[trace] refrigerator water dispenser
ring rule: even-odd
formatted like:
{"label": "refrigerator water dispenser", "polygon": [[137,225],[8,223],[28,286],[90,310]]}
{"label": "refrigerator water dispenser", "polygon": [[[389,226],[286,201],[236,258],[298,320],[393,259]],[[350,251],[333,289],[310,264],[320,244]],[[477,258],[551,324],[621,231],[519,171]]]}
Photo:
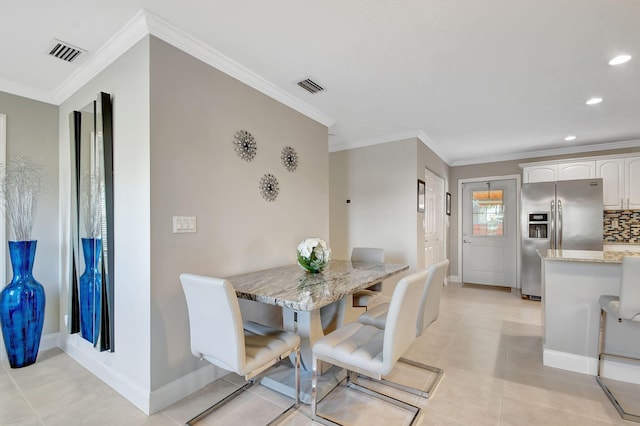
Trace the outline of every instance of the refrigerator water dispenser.
{"label": "refrigerator water dispenser", "polygon": [[548,234],[548,222],[549,212],[541,212],[539,213],[529,213],[528,230],[528,237],[531,238],[542,239],[546,239]]}

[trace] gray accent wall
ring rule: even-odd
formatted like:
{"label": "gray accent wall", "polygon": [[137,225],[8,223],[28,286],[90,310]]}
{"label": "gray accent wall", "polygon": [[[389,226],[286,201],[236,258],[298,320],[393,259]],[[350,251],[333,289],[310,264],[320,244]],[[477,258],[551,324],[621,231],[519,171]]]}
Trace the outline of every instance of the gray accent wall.
{"label": "gray accent wall", "polygon": [[[150,45],[151,107],[150,185],[151,313],[151,388],[155,390],[207,364],[199,360],[190,353],[187,308],[178,274],[185,272],[222,277],[296,262],[296,248],[301,239],[316,236],[329,241],[329,193],[328,128],[158,39],[152,37]],[[280,310],[255,302],[242,303],[244,319],[254,319],[278,325],[282,322]],[[234,150],[234,134],[240,130],[250,131],[257,143],[257,155],[252,162],[243,161]],[[279,183],[279,195],[275,201],[269,202],[262,198],[258,188],[260,178],[267,172],[275,175]],[[197,216],[197,234],[172,234],[172,216]],[[281,151],[286,146],[292,146],[298,153],[299,165],[294,172],[287,171],[281,164]]]}
{"label": "gray accent wall", "polygon": [[[7,147],[6,158],[10,159],[19,155],[27,156],[36,164],[42,166],[44,183],[46,188],[39,199],[31,238],[38,241],[33,272],[34,278],[44,286],[46,298],[45,315],[43,335],[49,335],[59,332],[59,292],[60,276],[59,230],[56,225],[59,221],[58,198],[58,107],[53,105],[6,93],[0,91],[0,113],[6,114],[6,141]],[[11,280],[12,273],[7,250],[7,277],[3,277],[2,287]],[[2,215],[2,224],[6,223],[4,215]]]}

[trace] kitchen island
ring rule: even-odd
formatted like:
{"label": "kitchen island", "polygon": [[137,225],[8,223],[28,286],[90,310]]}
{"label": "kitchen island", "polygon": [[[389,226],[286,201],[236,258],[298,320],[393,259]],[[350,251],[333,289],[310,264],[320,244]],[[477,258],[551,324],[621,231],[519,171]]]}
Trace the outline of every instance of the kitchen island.
{"label": "kitchen island", "polygon": [[[592,375],[597,374],[600,309],[598,300],[601,295],[619,295],[622,257],[627,256],[640,256],[640,252],[568,250],[550,250],[537,250],[542,260],[542,289],[543,343],[543,361],[544,365]],[[625,324],[624,334],[619,332],[620,325],[615,325],[616,319],[609,318],[607,324],[616,329],[607,328],[607,351],[614,352],[618,349],[628,354],[640,357],[640,327]],[[607,360],[604,364],[603,375],[613,379],[640,384],[640,366],[620,361]]]}

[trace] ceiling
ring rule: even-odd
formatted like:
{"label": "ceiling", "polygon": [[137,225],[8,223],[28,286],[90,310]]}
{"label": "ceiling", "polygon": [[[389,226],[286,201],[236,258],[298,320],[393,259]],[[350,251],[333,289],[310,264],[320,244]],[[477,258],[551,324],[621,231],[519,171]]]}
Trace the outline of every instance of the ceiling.
{"label": "ceiling", "polygon": [[[127,28],[162,36],[166,31],[139,28],[138,22],[161,22],[188,45],[204,46],[258,82],[264,90],[329,126],[329,147],[331,151],[384,142],[418,137],[449,164],[454,165],[640,145],[640,0],[362,0],[313,2],[306,0],[209,0],[68,0],[61,2],[30,0],[3,5],[0,22],[0,90],[52,103],[63,102],[73,84],[81,84],[80,75],[91,76],[115,57],[110,45]],[[71,64],[47,55],[54,38],[88,50]],[[309,77],[326,90],[311,95],[295,83]],[[620,52],[632,55],[631,61],[614,67],[607,62]],[[605,99],[601,104],[589,106],[584,102],[595,95]],[[569,134],[577,136],[573,142],[563,140]]]}

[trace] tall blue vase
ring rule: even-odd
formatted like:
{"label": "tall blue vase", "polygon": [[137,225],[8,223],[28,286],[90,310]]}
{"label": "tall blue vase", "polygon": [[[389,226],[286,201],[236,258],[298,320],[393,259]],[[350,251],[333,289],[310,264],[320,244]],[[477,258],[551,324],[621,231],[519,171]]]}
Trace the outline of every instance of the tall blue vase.
{"label": "tall blue vase", "polygon": [[102,277],[100,267],[100,263],[102,251],[102,241],[98,238],[82,238],[82,245],[85,263],[85,271],[80,277],[79,281],[80,317],[80,327],[82,337],[95,345],[98,341],[101,309],[101,295]]}
{"label": "tall blue vase", "polygon": [[36,249],[37,241],[9,241],[10,258],[13,271],[13,280],[0,292],[0,320],[2,328],[4,342],[7,352],[11,368],[21,368],[32,364],[36,361],[43,327],[46,297],[43,286],[33,278],[32,272]]}

